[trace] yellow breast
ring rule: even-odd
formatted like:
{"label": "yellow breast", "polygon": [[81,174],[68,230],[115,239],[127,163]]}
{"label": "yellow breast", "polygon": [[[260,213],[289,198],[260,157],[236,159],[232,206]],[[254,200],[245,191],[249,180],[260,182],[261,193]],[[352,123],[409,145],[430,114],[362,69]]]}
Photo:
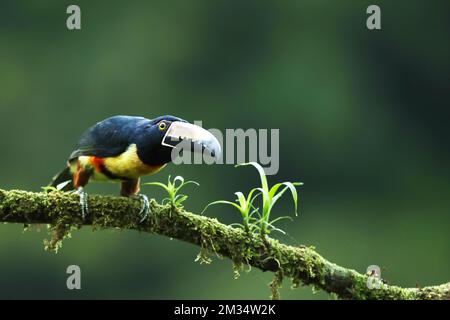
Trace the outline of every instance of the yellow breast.
{"label": "yellow breast", "polygon": [[136,179],[142,176],[156,173],[166,166],[167,164],[155,166],[145,164],[140,159],[137,153],[137,146],[132,143],[125,152],[115,157],[111,157],[101,158],[93,156],[80,156],[77,161],[71,164],[71,168],[74,173],[77,169],[77,166],[84,168],[93,170],[92,178],[93,180],[104,181],[112,180],[101,170],[105,169],[115,176],[130,179]]}
{"label": "yellow breast", "polygon": [[139,157],[137,153],[137,148],[136,144],[131,144],[125,152],[116,157],[112,157],[104,158],[104,164],[107,170],[113,174],[117,176],[134,179],[136,179],[144,175],[153,174],[159,171],[167,165],[165,164],[156,166],[148,165],[142,162]]}

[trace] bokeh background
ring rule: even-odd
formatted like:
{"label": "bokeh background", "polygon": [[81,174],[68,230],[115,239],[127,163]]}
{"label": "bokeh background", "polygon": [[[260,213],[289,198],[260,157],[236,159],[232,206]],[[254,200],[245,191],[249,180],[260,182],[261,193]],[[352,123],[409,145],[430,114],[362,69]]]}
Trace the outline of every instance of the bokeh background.
{"label": "bokeh background", "polygon": [[[39,191],[64,164],[79,136],[88,126],[111,115],[124,114],[152,117],[163,114],[173,114],[189,120],[203,120],[205,128],[280,128],[280,172],[269,181],[302,181],[306,184],[300,189],[301,215],[292,222],[284,222],[281,226],[290,236],[276,236],[285,243],[312,245],[331,261],[364,272],[369,264],[378,264],[388,282],[404,286],[421,286],[441,283],[450,280],[450,173],[449,169],[450,109],[450,25],[448,1],[375,1],[382,8],[382,31],[366,30],[366,8],[373,1],[263,1],[259,0],[125,1],[23,1],[1,0],[0,8],[0,187]],[[193,262],[199,250],[195,246],[159,236],[126,231],[93,232],[88,227],[76,232],[57,255],[43,251],[42,240],[47,237],[46,228],[23,233],[21,225],[3,224],[0,228],[0,298],[62,298],[215,299],[268,298],[271,275],[254,270],[233,281],[231,261],[214,258],[210,266]],[[232,198],[234,191],[248,189],[258,183],[256,172],[250,168],[234,168],[230,165],[214,166],[172,166],[145,181],[165,181],[168,175],[180,174],[201,184],[200,188],[188,190],[187,209],[198,213],[209,201]],[[293,290],[287,280],[280,294],[286,299],[316,299],[329,297],[305,287]],[[66,290],[66,266],[76,264],[82,268],[82,291]],[[78,3],[82,12],[82,31],[66,30],[66,7]],[[218,206],[205,213],[227,223],[239,222],[239,215],[227,207]],[[97,184],[88,186],[89,193],[117,194],[118,186]],[[292,211],[292,203],[281,202],[274,214],[283,215]],[[143,191],[160,200],[162,193],[149,187]]]}

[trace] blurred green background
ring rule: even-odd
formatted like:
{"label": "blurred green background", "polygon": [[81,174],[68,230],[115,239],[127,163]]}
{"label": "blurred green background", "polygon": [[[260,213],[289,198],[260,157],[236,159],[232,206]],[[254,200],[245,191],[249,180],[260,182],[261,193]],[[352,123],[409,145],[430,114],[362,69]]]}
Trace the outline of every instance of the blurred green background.
{"label": "blurred green background", "polygon": [[[305,182],[300,192],[301,215],[293,221],[281,224],[290,236],[278,236],[285,243],[312,245],[331,261],[364,272],[369,264],[378,264],[388,282],[404,286],[429,285],[450,281],[450,173],[449,169],[450,25],[448,1],[375,1],[382,8],[382,31],[369,31],[366,27],[366,9],[373,1],[263,1],[259,0],[125,1],[23,1],[1,0],[0,8],[0,188],[16,188],[39,191],[62,166],[81,133],[95,122],[116,114],[141,115],[149,118],[164,114],[173,114],[189,120],[203,120],[204,126],[218,128],[280,128],[280,172],[269,179],[271,183],[287,180]],[[57,255],[43,251],[42,240],[47,237],[46,230],[23,232],[21,225],[5,224],[0,226],[0,298],[138,298],[215,299],[268,298],[271,275],[254,270],[235,281],[230,261],[216,259],[208,266],[195,263],[198,247],[159,236],[126,231],[92,232],[88,227],[76,232]],[[234,169],[232,165],[171,166],[145,181],[165,181],[168,175],[180,174],[201,184],[200,188],[187,190],[191,196],[186,203],[187,209],[197,213],[209,202],[219,199],[231,199],[235,191],[248,189],[258,183],[256,172],[249,168]],[[313,294],[311,288],[290,289],[290,281],[285,281],[281,294],[284,299],[305,299],[328,298],[324,293]],[[66,7],[74,2],[82,8],[82,31],[66,30]],[[82,291],[66,290],[66,266],[78,264],[82,271]],[[227,207],[216,206],[205,213],[227,223],[239,221],[239,215]],[[90,184],[87,190],[91,193],[117,194],[118,185]],[[292,205],[285,199],[274,213],[283,216],[292,211]],[[162,193],[149,187],[143,191],[160,200]]]}

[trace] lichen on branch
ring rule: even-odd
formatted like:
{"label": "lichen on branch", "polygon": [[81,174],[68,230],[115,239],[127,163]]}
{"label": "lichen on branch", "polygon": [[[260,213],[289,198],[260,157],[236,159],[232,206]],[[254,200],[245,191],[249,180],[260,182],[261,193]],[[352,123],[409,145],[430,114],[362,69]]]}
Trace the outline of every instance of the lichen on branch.
{"label": "lichen on branch", "polygon": [[75,194],[55,191],[37,193],[18,190],[5,191],[0,189],[0,222],[28,224],[50,224],[56,234],[47,245],[52,249],[58,249],[60,242],[69,231],[90,224],[94,230],[114,228],[134,230],[162,235],[198,245],[201,249],[200,260],[204,262],[208,260],[207,253],[230,258],[236,268],[247,265],[275,273],[275,277],[271,284],[272,296],[278,298],[278,289],[283,279],[290,278],[294,285],[311,285],[316,289],[320,289],[344,299],[450,299],[450,283],[422,288],[405,288],[381,283],[379,287],[370,289],[367,285],[368,276],[337,265],[325,259],[312,248],[304,246],[289,246],[269,237],[263,241],[259,235],[250,235],[239,229],[221,223],[216,219],[194,214],[172,206],[158,204],[155,200],[151,200],[151,216],[143,222],[139,223],[140,202],[132,199],[116,197],[93,195],[89,197],[89,212],[83,221],[80,215],[79,197]]}

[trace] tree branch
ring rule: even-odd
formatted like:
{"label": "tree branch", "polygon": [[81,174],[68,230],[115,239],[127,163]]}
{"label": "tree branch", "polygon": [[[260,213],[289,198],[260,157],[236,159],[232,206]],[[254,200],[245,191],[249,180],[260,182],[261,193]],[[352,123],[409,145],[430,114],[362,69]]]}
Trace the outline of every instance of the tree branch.
{"label": "tree branch", "polygon": [[403,288],[381,283],[379,288],[369,289],[367,285],[368,276],[332,263],[325,259],[312,248],[301,246],[297,247],[285,245],[274,239],[268,238],[263,241],[259,235],[247,235],[242,230],[222,224],[215,219],[190,213],[183,210],[161,205],[152,199],[151,204],[152,212],[149,219],[139,224],[140,203],[133,199],[94,195],[89,197],[89,213],[83,222],[80,217],[79,197],[75,194],[59,192],[36,193],[17,190],[5,191],[0,189],[0,222],[31,224],[52,224],[55,238],[47,245],[54,248],[71,227],[79,227],[90,224],[94,229],[115,228],[128,229],[157,234],[181,240],[200,246],[201,250],[199,257],[203,262],[207,260],[206,253],[229,257],[237,268],[247,264],[262,270],[276,273],[271,285],[275,292],[283,277],[292,278],[294,285],[312,285],[327,292],[336,294],[339,298],[350,299],[450,299],[450,282],[442,285],[419,288]]}

